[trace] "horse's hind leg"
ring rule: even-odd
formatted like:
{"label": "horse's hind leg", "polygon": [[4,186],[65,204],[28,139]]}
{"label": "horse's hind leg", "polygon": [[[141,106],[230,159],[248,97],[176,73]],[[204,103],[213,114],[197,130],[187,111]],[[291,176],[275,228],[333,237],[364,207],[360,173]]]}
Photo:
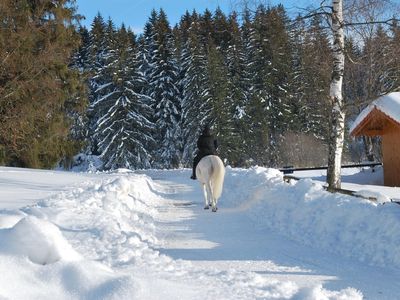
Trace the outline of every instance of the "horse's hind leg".
{"label": "horse's hind leg", "polygon": [[212,211],[215,212],[217,211],[217,203],[213,192],[213,188],[211,182],[206,186],[208,187],[209,203],[210,203],[212,207]]}
{"label": "horse's hind leg", "polygon": [[217,207],[217,198],[216,200],[213,194],[212,197],[212,211],[215,212],[216,212],[218,208]]}
{"label": "horse's hind leg", "polygon": [[214,211],[213,193],[210,182],[209,181],[206,185],[207,189],[208,203],[208,205],[212,207]]}
{"label": "horse's hind leg", "polygon": [[206,185],[204,184],[202,185],[203,189],[203,192],[205,201],[205,205],[204,209],[209,209],[208,195]]}
{"label": "horse's hind leg", "polygon": [[215,198],[214,197],[213,195],[212,197],[212,211],[215,212],[216,212],[218,208],[217,207],[217,203]]}

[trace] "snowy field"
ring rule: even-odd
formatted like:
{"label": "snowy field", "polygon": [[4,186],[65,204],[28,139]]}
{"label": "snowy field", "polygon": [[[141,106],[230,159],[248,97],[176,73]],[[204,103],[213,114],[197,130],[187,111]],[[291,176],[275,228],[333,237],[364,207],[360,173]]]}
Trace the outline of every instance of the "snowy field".
{"label": "snowy field", "polygon": [[203,209],[203,197],[198,183],[189,179],[190,170],[154,170],[138,172],[123,170],[112,173],[80,173],[4,168],[0,169],[0,299],[268,299],[400,299],[400,205],[388,202],[392,198],[400,198],[399,189],[381,187],[382,173],[380,169],[373,173],[356,169],[345,170],[343,176],[344,186],[379,198],[379,203],[343,195],[333,195],[323,190],[324,172],[300,172],[293,175],[307,178],[296,182],[285,183],[279,171],[265,168],[239,169],[228,168],[224,188],[217,214]]}

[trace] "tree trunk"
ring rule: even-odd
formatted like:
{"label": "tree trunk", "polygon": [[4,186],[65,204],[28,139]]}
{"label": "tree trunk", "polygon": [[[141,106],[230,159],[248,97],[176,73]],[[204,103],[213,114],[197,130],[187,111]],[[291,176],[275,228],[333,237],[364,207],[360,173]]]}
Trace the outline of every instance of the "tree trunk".
{"label": "tree trunk", "polygon": [[327,177],[328,189],[336,189],[341,187],[341,162],[344,139],[344,121],[345,117],[343,105],[342,88],[344,69],[344,38],[343,23],[342,0],[333,0],[332,23],[333,39],[333,66],[332,77],[330,87],[330,98],[332,102],[332,110],[330,122],[329,147]]}

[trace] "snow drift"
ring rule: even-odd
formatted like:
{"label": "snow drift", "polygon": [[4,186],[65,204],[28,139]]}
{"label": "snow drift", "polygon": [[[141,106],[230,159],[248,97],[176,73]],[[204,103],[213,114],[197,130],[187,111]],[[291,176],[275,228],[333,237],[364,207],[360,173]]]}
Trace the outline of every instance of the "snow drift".
{"label": "snow drift", "polygon": [[282,173],[277,170],[257,167],[247,170],[228,169],[227,176],[231,178],[225,187],[223,198],[229,200],[229,207],[244,207],[250,216],[260,227],[267,227],[296,241],[334,253],[353,258],[370,264],[388,267],[400,267],[400,208],[398,204],[388,202],[383,205],[359,198],[338,194],[332,194],[324,190],[321,184],[309,179],[305,179],[288,184],[284,182]]}

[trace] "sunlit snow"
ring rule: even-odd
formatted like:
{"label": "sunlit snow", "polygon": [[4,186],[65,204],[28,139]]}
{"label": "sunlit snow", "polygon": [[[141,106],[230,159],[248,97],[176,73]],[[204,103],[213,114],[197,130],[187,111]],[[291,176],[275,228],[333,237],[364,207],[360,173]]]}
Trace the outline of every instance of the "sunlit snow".
{"label": "sunlit snow", "polygon": [[111,173],[80,173],[9,168],[0,168],[0,299],[269,299],[396,299],[400,291],[400,205],[389,202],[399,191],[395,188],[385,188],[378,185],[382,175],[380,168],[375,173],[354,169],[343,175],[344,184],[367,195],[372,194],[382,200],[375,202],[327,192],[323,190],[324,173],[303,173],[294,174],[306,178],[297,182],[286,183],[278,170],[262,168],[233,169],[228,166],[224,188],[217,214],[203,209],[203,198],[198,182],[189,179],[190,170],[165,170],[131,171],[122,169]]}

